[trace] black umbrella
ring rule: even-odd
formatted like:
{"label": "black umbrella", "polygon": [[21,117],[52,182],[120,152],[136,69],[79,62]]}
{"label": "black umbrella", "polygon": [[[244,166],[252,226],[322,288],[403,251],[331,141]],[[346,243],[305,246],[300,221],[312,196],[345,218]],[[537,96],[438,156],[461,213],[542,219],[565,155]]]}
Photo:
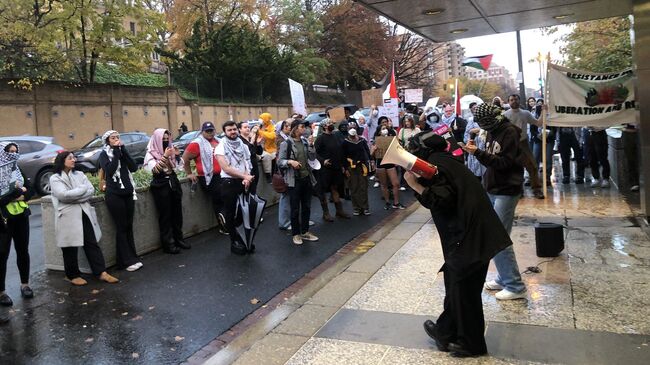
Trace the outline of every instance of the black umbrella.
{"label": "black umbrella", "polygon": [[236,222],[240,222],[236,228],[237,232],[249,251],[251,250],[254,238],[261,220],[263,211],[266,205],[266,201],[255,194],[251,194],[246,192],[238,195],[236,211],[235,217],[237,217]]}

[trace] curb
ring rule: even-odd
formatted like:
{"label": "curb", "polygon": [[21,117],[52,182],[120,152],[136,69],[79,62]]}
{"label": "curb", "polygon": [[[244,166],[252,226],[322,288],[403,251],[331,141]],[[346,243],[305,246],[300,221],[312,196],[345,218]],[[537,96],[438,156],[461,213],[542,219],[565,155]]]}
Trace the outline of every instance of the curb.
{"label": "curb", "polygon": [[404,210],[396,211],[342,247],[319,265],[227,331],[223,333],[187,359],[183,364],[230,364],[234,362],[257,342],[262,339],[293,313],[309,301],[312,296],[345,270],[368,251],[370,242],[370,247],[387,235],[420,207],[419,203],[414,202]]}

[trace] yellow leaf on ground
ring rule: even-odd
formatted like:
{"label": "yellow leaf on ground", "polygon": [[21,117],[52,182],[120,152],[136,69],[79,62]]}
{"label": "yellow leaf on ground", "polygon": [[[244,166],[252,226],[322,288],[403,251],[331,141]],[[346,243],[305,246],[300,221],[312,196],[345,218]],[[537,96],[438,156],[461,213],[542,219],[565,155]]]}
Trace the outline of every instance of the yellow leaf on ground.
{"label": "yellow leaf on ground", "polygon": [[176,342],[179,342],[184,340],[186,338],[184,337],[178,336],[174,336],[176,337],[174,338]]}
{"label": "yellow leaf on ground", "polygon": [[254,305],[258,304],[260,302],[259,299],[255,298],[254,298],[250,300],[250,303]]}

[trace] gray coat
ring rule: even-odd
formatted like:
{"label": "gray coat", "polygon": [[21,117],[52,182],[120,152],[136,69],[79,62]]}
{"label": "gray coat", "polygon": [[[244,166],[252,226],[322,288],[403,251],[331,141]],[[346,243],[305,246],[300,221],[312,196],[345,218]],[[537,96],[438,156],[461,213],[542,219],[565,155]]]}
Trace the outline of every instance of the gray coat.
{"label": "gray coat", "polygon": [[[287,183],[288,187],[295,187],[295,170],[287,164],[289,160],[296,160],[297,151],[296,146],[296,141],[291,138],[291,142],[283,141],[280,145],[280,149],[278,155],[278,167],[282,170],[285,182]],[[313,174],[311,163],[317,161],[315,149],[314,145],[309,145],[308,141],[303,137],[300,138],[307,152],[308,166],[309,175],[312,186],[316,185],[316,180]],[[291,152],[287,155],[288,143],[291,143]]]}
{"label": "gray coat", "polygon": [[53,174],[50,178],[51,195],[55,216],[55,240],[58,247],[79,247],[83,246],[83,233],[82,212],[87,215],[92,225],[97,241],[101,240],[101,230],[96,215],[95,210],[88,201],[93,197],[95,190],[93,186],[83,172],[76,171],[72,171],[69,173]]}

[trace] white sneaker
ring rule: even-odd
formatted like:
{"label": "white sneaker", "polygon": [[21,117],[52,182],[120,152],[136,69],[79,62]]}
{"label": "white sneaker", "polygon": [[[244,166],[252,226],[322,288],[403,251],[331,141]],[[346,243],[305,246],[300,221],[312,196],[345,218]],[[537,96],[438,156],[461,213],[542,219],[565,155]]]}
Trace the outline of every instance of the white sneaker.
{"label": "white sneaker", "polygon": [[378,188],[380,186],[379,182],[375,182],[373,186],[373,188]]}
{"label": "white sneaker", "polygon": [[301,235],[302,240],[311,241],[317,241],[320,239],[312,233],[311,232],[307,232],[307,233]]}
{"label": "white sneaker", "polygon": [[137,265],[139,269],[140,268],[143,267],[143,263],[142,262],[138,262],[135,264],[133,265]]}
{"label": "white sneaker", "polygon": [[314,226],[315,224],[315,222],[311,220],[309,220],[309,226]]}
{"label": "white sneaker", "polygon": [[301,235],[294,235],[292,240],[294,245],[302,245],[303,243],[303,241]]}
{"label": "white sneaker", "polygon": [[630,189],[630,191],[634,192],[639,191],[639,185],[633,185]]}
{"label": "white sneaker", "polygon": [[401,191],[406,191],[406,188],[402,186],[398,189]]}
{"label": "white sneaker", "polygon": [[507,300],[526,299],[527,297],[527,290],[524,289],[521,293],[515,293],[504,289],[495,294],[495,298],[498,300]]}
{"label": "white sneaker", "polygon": [[601,187],[600,186],[601,184],[600,179],[593,179],[590,186],[593,188]]}
{"label": "white sneaker", "polygon": [[138,265],[138,263],[137,263],[135,264],[134,264],[126,268],[126,271],[132,272],[136,271],[142,267]]}
{"label": "white sneaker", "polygon": [[370,181],[374,181],[375,180],[375,176],[373,175],[374,176],[370,176],[369,179]]}
{"label": "white sneaker", "polygon": [[610,186],[609,180],[604,179],[601,184],[601,188],[609,188]]}
{"label": "white sneaker", "polygon": [[490,280],[492,281],[485,282],[484,287],[487,290],[501,290],[504,288],[494,280]]}

